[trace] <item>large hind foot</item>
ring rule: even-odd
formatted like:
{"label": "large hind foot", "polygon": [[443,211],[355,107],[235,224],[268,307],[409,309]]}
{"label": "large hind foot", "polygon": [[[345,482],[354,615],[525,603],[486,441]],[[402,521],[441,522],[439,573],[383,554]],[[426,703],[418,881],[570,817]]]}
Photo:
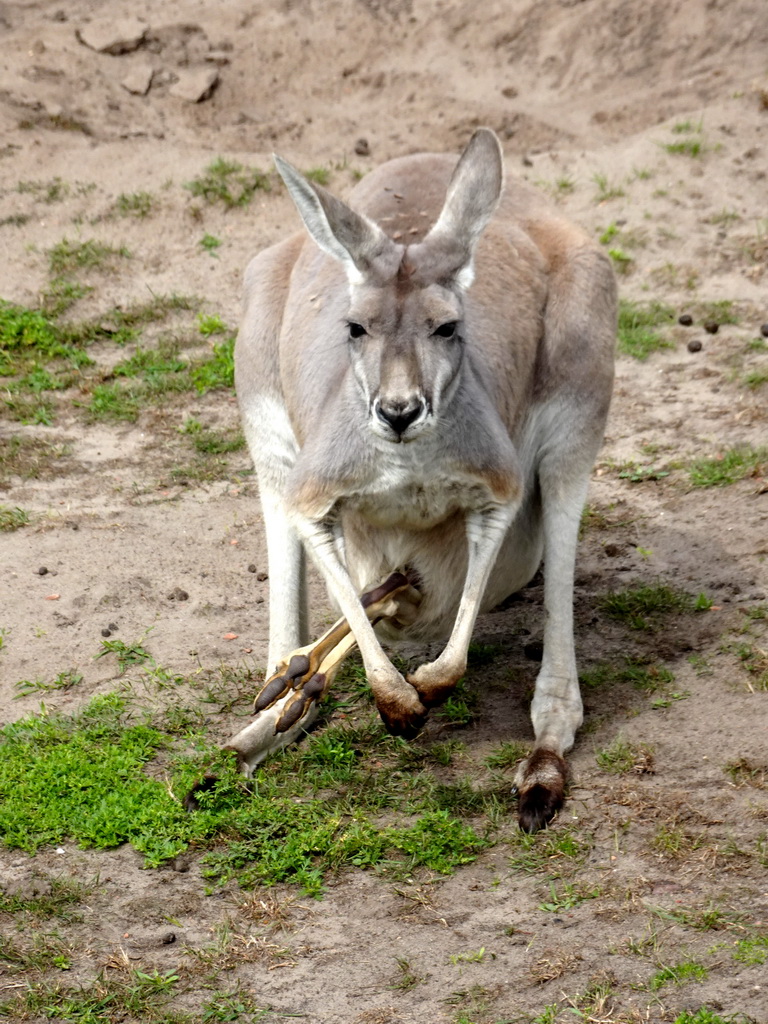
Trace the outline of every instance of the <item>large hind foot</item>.
{"label": "large hind foot", "polygon": [[546,827],[564,803],[566,782],[568,774],[567,765],[564,759],[554,751],[540,747],[519,765],[515,782],[519,797],[518,813],[520,828],[527,833],[532,833]]}
{"label": "large hind foot", "polygon": [[[318,703],[327,691],[339,667],[355,646],[355,640],[346,619],[342,617],[316,641],[288,655],[258,693],[254,705],[255,719],[224,747],[235,752],[244,772],[250,775],[254,767],[271,753],[286,746],[306,730],[316,716]],[[384,583],[361,596],[361,601],[368,617],[374,624],[384,618],[408,622],[422,597],[402,573],[393,573]]]}

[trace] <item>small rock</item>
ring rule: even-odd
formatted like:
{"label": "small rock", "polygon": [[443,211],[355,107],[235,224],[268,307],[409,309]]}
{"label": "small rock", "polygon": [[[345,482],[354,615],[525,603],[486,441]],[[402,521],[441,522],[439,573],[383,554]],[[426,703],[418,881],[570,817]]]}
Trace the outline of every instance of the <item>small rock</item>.
{"label": "small rock", "polygon": [[113,18],[94,19],[94,20],[76,30],[77,37],[81,43],[98,52],[118,55],[135,51],[143,42],[149,27],[146,23],[134,18],[117,19]]}
{"label": "small rock", "polygon": [[709,321],[704,322],[704,328],[708,333],[712,334],[716,334],[719,329],[719,324],[715,321]]}
{"label": "small rock", "polygon": [[689,314],[683,314],[679,316],[678,321],[679,324],[685,326],[691,326],[693,323],[693,317]]}
{"label": "small rock", "polygon": [[108,624],[108,627],[110,631],[114,632],[118,630],[118,625],[112,622]]}
{"label": "small rock", "polygon": [[370,146],[368,140],[365,138],[360,138],[355,142],[354,149],[355,154],[361,156],[370,156]]}
{"label": "small rock", "polygon": [[37,571],[37,573],[41,576],[45,576],[48,572],[48,571],[47,567],[43,566],[41,566]]}
{"label": "small rock", "polygon": [[171,931],[164,934],[161,938],[161,944],[166,945],[173,944],[176,940],[176,936],[174,932]]}
{"label": "small rock", "polygon": [[104,637],[109,637],[113,634],[111,634],[111,630],[107,628],[103,628],[101,631],[101,635]]}
{"label": "small rock", "polygon": [[269,578],[267,573],[262,571],[256,574],[257,581],[261,582],[265,581]]}
{"label": "small rock", "polygon": [[763,337],[768,337],[768,323],[765,323],[761,325],[760,332]]}
{"label": "small rock", "polygon": [[139,65],[129,71],[127,75],[121,81],[121,86],[129,92],[136,95],[146,95],[151,85],[154,74],[154,69],[149,65]]}
{"label": "small rock", "polygon": [[255,564],[252,563],[248,565],[248,572],[252,573],[256,573],[257,572],[257,568]]}
{"label": "small rock", "polygon": [[205,57],[206,62],[215,64],[218,66],[223,66],[227,65],[231,62],[231,58],[227,53],[220,49],[218,50],[212,50],[207,53]]}
{"label": "small rock", "polygon": [[214,68],[200,68],[189,70],[179,70],[178,75],[178,81],[169,89],[170,95],[188,102],[198,103],[208,99],[212,94],[219,80],[219,72]]}
{"label": "small rock", "polygon": [[702,347],[702,342],[698,339],[693,339],[688,342],[687,347],[689,352],[693,353],[701,351]]}

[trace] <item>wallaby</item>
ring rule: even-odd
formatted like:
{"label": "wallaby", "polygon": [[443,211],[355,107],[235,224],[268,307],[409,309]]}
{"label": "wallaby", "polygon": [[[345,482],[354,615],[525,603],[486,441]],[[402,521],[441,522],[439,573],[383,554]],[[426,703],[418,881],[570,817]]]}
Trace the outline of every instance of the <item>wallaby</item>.
{"label": "wallaby", "polygon": [[[307,229],[255,256],[245,274],[245,312],[235,351],[236,387],[246,435],[258,476],[268,550],[270,593],[268,678],[256,702],[256,719],[230,742],[247,774],[268,754],[300,735],[311,720],[341,658],[357,643],[381,718],[390,732],[412,738],[422,726],[430,707],[445,699],[467,668],[467,652],[477,615],[526,585],[544,559],[545,591],[544,649],[532,704],[535,749],[517,771],[520,827],[530,832],[545,826],[563,803],[567,769],[564,757],[583,718],[573,639],[573,585],[577,537],[590,474],[602,437],[612,391],[617,291],[609,259],[583,231],[566,221],[525,183],[504,180],[502,149],[493,131],[481,127],[459,158],[425,153],[390,161],[362,179],[345,204],[276,156],[276,165]],[[343,618],[319,641],[308,646],[305,551],[314,559]],[[404,678],[384,653],[374,625],[391,636],[419,640],[448,639],[440,657]]]}

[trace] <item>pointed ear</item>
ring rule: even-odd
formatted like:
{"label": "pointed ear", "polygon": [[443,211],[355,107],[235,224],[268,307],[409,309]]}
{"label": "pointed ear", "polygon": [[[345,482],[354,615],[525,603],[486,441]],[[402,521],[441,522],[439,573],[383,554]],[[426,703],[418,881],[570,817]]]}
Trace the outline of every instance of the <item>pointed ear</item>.
{"label": "pointed ear", "polygon": [[351,282],[358,283],[386,256],[395,257],[394,270],[399,265],[402,248],[392,241],[377,224],[357,212],[320,186],[309,181],[289,163],[275,154],[274,162],[310,235],[322,250],[342,263]]}
{"label": "pointed ear", "polygon": [[464,289],[471,284],[473,277],[472,259],[475,247],[496,209],[502,192],[504,179],[503,155],[498,138],[491,129],[481,128],[475,132],[459,160],[448,187],[445,203],[438,219],[422,243],[431,248],[438,246],[447,265],[453,264],[452,275]]}

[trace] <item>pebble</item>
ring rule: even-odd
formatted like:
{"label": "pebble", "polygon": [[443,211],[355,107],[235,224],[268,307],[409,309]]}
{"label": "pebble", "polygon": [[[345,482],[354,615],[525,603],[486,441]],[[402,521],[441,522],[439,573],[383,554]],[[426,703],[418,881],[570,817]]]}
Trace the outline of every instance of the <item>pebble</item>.
{"label": "pebble", "polygon": [[687,343],[687,347],[688,351],[692,353],[699,352],[702,348],[702,342],[698,339],[693,339]]}
{"label": "pebble", "polygon": [[109,637],[113,634],[111,634],[111,630],[108,628],[103,628],[101,631],[101,635],[104,637]]}
{"label": "pebble", "polygon": [[199,68],[201,69],[182,70],[178,71],[178,81],[169,89],[170,95],[190,103],[198,103],[210,98],[219,80],[219,71],[214,68]]}
{"label": "pebble", "polygon": [[689,314],[681,314],[678,319],[678,323],[684,326],[689,326],[693,324],[693,317]]}
{"label": "pebble", "polygon": [[125,90],[135,95],[146,95],[150,88],[154,74],[154,69],[149,65],[141,65],[132,68],[122,80],[120,84]]}
{"label": "pebble", "polygon": [[41,566],[37,571],[38,575],[43,576],[47,574],[49,570],[45,566]]}
{"label": "pebble", "polygon": [[98,52],[118,55],[134,51],[142,44],[148,29],[148,24],[135,18],[116,19],[112,17],[93,20],[77,29],[76,36],[82,44]]}
{"label": "pebble", "polygon": [[256,564],[252,563],[248,565],[248,572],[253,573],[257,573],[257,569]]}
{"label": "pebble", "polygon": [[365,138],[360,138],[355,142],[354,149],[355,154],[361,156],[366,156],[370,155],[370,146],[368,140]]}
{"label": "pebble", "polygon": [[761,325],[760,332],[762,336],[767,337],[768,337],[768,323],[765,323]]}
{"label": "pebble", "polygon": [[174,932],[171,931],[164,934],[161,938],[161,944],[166,945],[173,944],[176,940],[176,936]]}
{"label": "pebble", "polygon": [[712,334],[716,334],[719,329],[719,324],[715,321],[706,321],[704,324],[704,328],[708,333]]}
{"label": "pebble", "polygon": [[258,572],[256,575],[257,581],[258,581],[262,582],[267,580],[269,575],[265,572]]}

